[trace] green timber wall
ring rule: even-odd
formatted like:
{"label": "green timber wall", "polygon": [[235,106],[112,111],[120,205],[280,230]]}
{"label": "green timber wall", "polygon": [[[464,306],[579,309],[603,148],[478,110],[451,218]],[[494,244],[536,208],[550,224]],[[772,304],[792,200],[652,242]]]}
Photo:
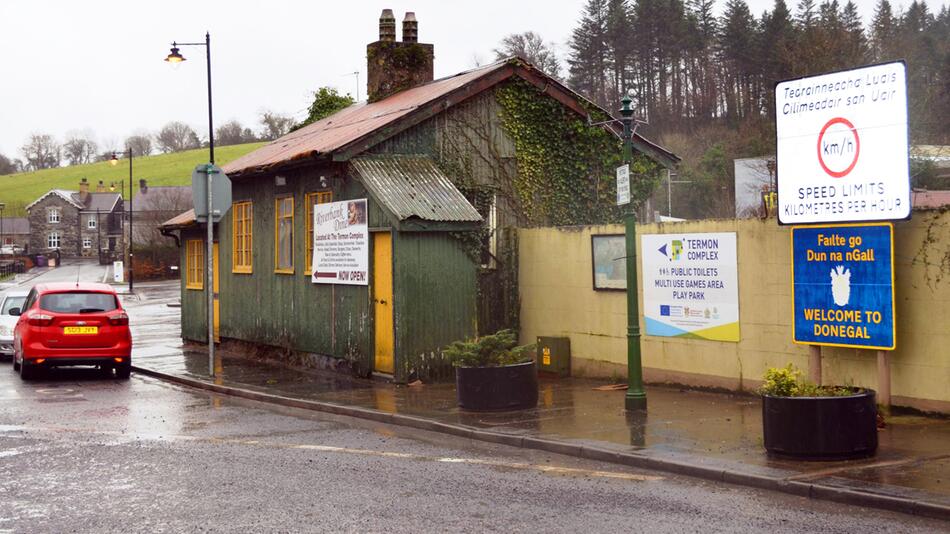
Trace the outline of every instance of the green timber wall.
{"label": "green timber wall", "polygon": [[[369,226],[372,231],[391,231],[393,222],[357,181],[343,175],[343,164],[316,170],[284,174],[287,186],[277,187],[272,176],[233,182],[232,200],[253,202],[253,273],[232,273],[232,212],[225,215],[215,232],[220,254],[220,336],[228,338],[350,360],[358,372],[367,373],[372,369],[375,333],[373,316],[372,285],[358,286],[313,284],[305,269],[306,238],[305,194],[322,190],[317,186],[320,175],[329,179],[334,201],[369,197]],[[443,375],[450,371],[436,350],[448,342],[475,335],[476,265],[447,231],[396,232],[393,241],[394,266],[393,271],[396,380],[404,381],[412,369],[426,376]],[[274,273],[274,198],[293,194],[295,201],[295,274]],[[206,292],[186,289],[182,282],[182,338],[206,343]],[[182,231],[181,266],[186,266],[184,241],[204,238],[203,229]]]}
{"label": "green timber wall", "polygon": [[[202,251],[206,250],[205,229],[196,228],[181,231],[180,259],[181,291],[181,338],[204,343],[207,342],[207,298],[204,290],[186,289],[186,241],[197,239],[202,241]],[[219,230],[216,226],[215,231]]]}
{"label": "green timber wall", "polygon": [[[319,176],[325,176],[330,184],[334,201],[368,197],[361,185],[351,180],[342,180],[341,165],[303,172],[281,173],[286,179],[286,186],[276,186],[274,176],[233,181],[232,198],[234,202],[249,201],[253,202],[253,273],[232,273],[232,212],[221,220],[220,244],[221,266],[220,300],[222,337],[347,359],[363,374],[371,369],[373,350],[373,308],[368,287],[314,284],[306,270],[306,193],[328,190],[319,187]],[[275,273],[275,198],[294,196],[294,274]],[[390,227],[390,222],[371,198],[368,210],[370,228]]]}
{"label": "green timber wall", "polygon": [[412,370],[424,378],[437,378],[449,375],[452,369],[435,349],[455,340],[473,337],[476,333],[476,266],[454,237],[447,232],[398,232],[394,241],[394,320],[396,333],[397,379],[406,380]]}

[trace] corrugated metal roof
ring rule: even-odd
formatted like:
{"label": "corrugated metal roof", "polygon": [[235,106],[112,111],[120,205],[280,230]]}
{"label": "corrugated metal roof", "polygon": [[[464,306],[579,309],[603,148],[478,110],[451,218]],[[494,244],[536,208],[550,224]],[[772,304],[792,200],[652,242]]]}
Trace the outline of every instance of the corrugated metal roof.
{"label": "corrugated metal roof", "polygon": [[912,192],[912,207],[920,209],[928,209],[939,208],[950,204],[950,191],[944,190],[929,191],[923,190],[916,190]]}
{"label": "corrugated metal roof", "polygon": [[[544,87],[559,91],[563,101],[582,104],[574,104],[580,111],[583,107],[598,108],[595,104],[518,58],[508,58],[488,65],[434,81],[421,86],[405,90],[373,103],[361,102],[280,138],[223,166],[223,170],[230,175],[262,171],[298,160],[330,154],[382,129],[439,100],[444,99],[457,92],[463,93],[466,86],[494,75],[496,83],[516,74],[541,80]],[[672,161],[679,161],[676,155],[636,134],[636,142],[648,146]],[[447,100],[443,103],[446,108],[453,103]]]}
{"label": "corrugated metal roof", "polygon": [[373,196],[379,202],[400,220],[404,220],[415,217],[428,221],[443,222],[478,222],[482,219],[478,212],[434,163],[431,159],[425,156],[394,156],[355,158],[350,162],[361,180]]}
{"label": "corrugated metal roof", "polygon": [[196,224],[196,216],[194,208],[184,212],[161,224],[160,227],[166,229],[177,229],[191,226]]}

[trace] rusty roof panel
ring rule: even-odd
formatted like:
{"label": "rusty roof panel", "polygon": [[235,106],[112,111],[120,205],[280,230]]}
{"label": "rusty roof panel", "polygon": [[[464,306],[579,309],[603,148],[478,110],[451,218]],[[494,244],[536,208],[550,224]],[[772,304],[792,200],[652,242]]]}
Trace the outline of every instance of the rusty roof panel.
{"label": "rusty roof panel", "polygon": [[174,229],[187,227],[196,224],[196,216],[194,208],[184,212],[161,224],[160,227],[166,229]]}
{"label": "rusty roof panel", "polygon": [[[512,75],[519,75],[544,88],[545,92],[552,90],[551,95],[583,113],[585,107],[596,108],[589,100],[541,72],[520,58],[507,58],[488,65],[430,82],[424,85],[405,90],[374,103],[361,102],[350,106],[332,115],[280,138],[225,165],[222,170],[232,175],[257,172],[303,159],[331,154],[396,123],[416,111],[428,107],[476,82],[482,81],[495,83]],[[636,142],[673,162],[679,160],[674,154],[635,133]],[[458,102],[443,100],[444,108]],[[488,83],[483,89],[492,86]]]}
{"label": "rusty roof panel", "polygon": [[374,103],[361,102],[350,106],[330,116],[284,136],[254,151],[228,163],[222,169],[227,173],[236,174],[317,155],[330,153],[403,117],[414,110],[489,73],[506,67],[504,61],[431,82],[425,85],[406,90]]}
{"label": "rusty roof panel", "polygon": [[434,163],[431,159],[425,156],[409,156],[395,155],[387,156],[356,158],[350,161],[360,179],[375,198],[401,221],[414,217],[427,221],[442,222],[478,222],[482,219],[478,212]]}

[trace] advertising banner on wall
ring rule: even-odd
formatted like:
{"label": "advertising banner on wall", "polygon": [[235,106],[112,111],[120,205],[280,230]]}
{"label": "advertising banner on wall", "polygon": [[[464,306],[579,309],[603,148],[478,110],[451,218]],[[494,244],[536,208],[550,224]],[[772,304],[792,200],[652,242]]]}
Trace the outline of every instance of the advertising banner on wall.
{"label": "advertising banner on wall", "polygon": [[893,220],[909,218],[911,211],[909,168],[906,69],[903,62],[894,62],[780,82],[775,87],[776,117],[776,160],[779,221],[784,224],[803,224]]}
{"label": "advertising banner on wall", "polygon": [[739,318],[736,232],[722,233],[660,234],[646,234],[641,237],[644,304],[644,316],[647,336],[683,337],[734,342],[739,342]]}
{"label": "advertising banner on wall", "polygon": [[792,228],[793,320],[793,341],[797,343],[891,350],[896,346],[895,332],[893,271],[893,226],[889,223],[846,225]]}
{"label": "advertising banner on wall", "polygon": [[313,222],[314,234],[312,283],[324,284],[368,285],[369,245],[369,236],[367,220],[367,202],[365,198],[345,201],[318,204],[314,206]]}

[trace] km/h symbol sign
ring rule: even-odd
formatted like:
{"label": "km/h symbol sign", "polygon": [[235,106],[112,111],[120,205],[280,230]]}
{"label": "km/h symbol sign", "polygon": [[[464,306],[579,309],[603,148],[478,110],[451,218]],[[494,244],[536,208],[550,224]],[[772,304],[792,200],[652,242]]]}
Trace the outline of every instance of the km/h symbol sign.
{"label": "km/h symbol sign", "polygon": [[827,122],[822,129],[818,137],[817,149],[819,162],[823,170],[829,175],[835,178],[840,178],[845,176],[853,170],[857,162],[860,151],[860,140],[854,125],[846,119],[841,117],[836,117]]}

